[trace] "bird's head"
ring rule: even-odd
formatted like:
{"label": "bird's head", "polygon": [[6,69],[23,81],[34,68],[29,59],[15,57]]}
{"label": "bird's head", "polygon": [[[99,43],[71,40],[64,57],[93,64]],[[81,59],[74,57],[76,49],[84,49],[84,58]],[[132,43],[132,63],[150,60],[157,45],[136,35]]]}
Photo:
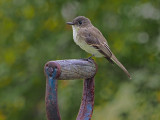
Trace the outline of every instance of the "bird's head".
{"label": "bird's head", "polygon": [[67,24],[71,25],[77,28],[79,28],[88,27],[92,25],[90,20],[87,18],[83,16],[79,16],[75,18],[75,20],[74,18],[72,22],[67,22]]}

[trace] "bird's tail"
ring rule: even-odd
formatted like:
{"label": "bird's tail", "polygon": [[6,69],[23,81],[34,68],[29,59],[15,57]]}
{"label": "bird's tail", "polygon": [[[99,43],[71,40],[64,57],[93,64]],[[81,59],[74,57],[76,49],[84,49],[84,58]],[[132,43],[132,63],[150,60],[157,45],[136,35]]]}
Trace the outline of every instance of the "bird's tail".
{"label": "bird's tail", "polygon": [[131,80],[131,77],[129,73],[126,69],[119,61],[112,52],[112,55],[110,59],[112,60],[124,71]]}

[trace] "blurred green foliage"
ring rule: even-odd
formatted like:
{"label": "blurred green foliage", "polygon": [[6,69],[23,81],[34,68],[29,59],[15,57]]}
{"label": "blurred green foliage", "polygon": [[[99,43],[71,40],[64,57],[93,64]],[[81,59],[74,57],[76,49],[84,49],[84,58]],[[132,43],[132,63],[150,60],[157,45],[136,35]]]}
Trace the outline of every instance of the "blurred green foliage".
{"label": "blurred green foliage", "polygon": [[[89,55],[74,44],[73,40],[71,27],[66,25],[65,23],[72,20],[75,16],[83,15],[91,19],[94,26],[101,30],[101,31],[107,39],[110,47],[120,61],[124,64],[131,74],[133,79],[129,80],[125,74],[115,65],[111,65],[103,58],[95,59],[98,65],[98,72],[95,81],[95,105],[92,120],[160,120],[160,36],[160,0],[149,1],[151,0],[118,0],[83,0],[79,1],[63,0],[0,0],[0,120],[46,120],[44,95],[45,97],[45,77],[43,73],[43,69],[44,65],[47,61],[60,59],[87,58]],[[63,120],[75,120],[80,105],[83,82],[81,79],[76,81],[59,81],[58,86],[59,84],[58,92],[60,112]]]}

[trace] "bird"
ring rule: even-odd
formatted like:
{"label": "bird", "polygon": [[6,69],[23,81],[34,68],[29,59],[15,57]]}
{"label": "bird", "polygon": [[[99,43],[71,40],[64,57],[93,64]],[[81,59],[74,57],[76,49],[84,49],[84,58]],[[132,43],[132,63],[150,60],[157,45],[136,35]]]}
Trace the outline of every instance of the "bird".
{"label": "bird", "polygon": [[94,56],[97,57],[105,57],[109,62],[113,64],[116,63],[124,72],[131,80],[131,77],[128,71],[127,70],[116,57],[112,52],[109,46],[107,41],[101,32],[97,28],[93,26],[90,20],[84,16],[78,16],[71,21],[73,22],[67,22],[67,24],[72,26],[73,32],[73,38],[75,43],[82,49],[86,51],[86,52],[91,54],[93,56],[89,57],[90,58]]}

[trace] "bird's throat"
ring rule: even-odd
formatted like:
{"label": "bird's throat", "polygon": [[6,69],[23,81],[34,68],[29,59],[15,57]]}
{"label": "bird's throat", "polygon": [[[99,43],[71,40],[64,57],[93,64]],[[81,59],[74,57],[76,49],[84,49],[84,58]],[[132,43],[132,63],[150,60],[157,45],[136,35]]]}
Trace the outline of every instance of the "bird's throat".
{"label": "bird's throat", "polygon": [[72,26],[73,32],[73,38],[76,44],[78,42],[77,33],[78,35],[79,28],[75,26]]}

